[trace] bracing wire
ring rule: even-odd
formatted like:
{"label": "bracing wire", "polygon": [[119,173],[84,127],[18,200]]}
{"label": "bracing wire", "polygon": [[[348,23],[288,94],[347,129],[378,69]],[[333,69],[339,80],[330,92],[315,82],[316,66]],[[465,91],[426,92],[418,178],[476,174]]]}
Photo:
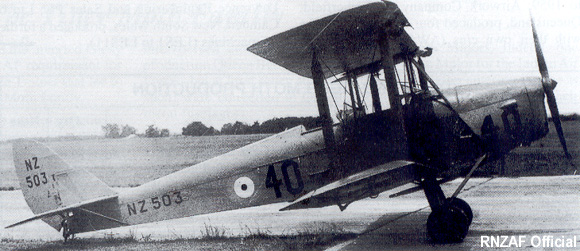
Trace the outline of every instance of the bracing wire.
{"label": "bracing wire", "polygon": [[364,103],[366,95],[366,94],[368,87],[370,84],[370,75],[373,73],[371,73],[367,79],[365,87],[363,94],[363,95],[362,99]]}
{"label": "bracing wire", "polygon": [[[326,78],[324,80],[326,85],[328,89],[334,104],[337,110],[337,112],[340,111],[336,102],[336,100],[331,89],[329,84]],[[336,80],[338,80],[337,76],[334,73],[322,59],[321,61],[322,65],[324,65]],[[339,81],[337,82],[342,86],[346,93],[346,91],[347,91],[344,85]],[[340,122],[342,122],[342,121],[339,117]]]}
{"label": "bracing wire", "polygon": [[395,70],[394,70],[398,83],[402,83],[400,78],[399,75],[398,71],[395,67]]}
{"label": "bracing wire", "polygon": [[[365,89],[363,93],[363,97],[362,99],[364,103],[365,101],[365,107],[366,105],[365,99],[366,95],[366,92],[368,87],[370,83],[370,77],[371,77],[373,73],[371,72],[369,72],[369,77],[367,79]],[[371,62],[374,62],[376,54],[376,51],[378,50],[373,50],[371,58]]]}
{"label": "bracing wire", "polygon": [[313,42],[331,25],[342,12],[338,12],[335,17],[322,29],[317,33],[304,49],[304,50],[308,49]]}
{"label": "bracing wire", "polygon": [[367,82],[365,86],[363,94],[362,101],[364,105],[364,107],[367,107],[366,99],[364,98],[366,98],[366,94],[368,87],[370,84],[370,77],[368,77],[366,82]]}
{"label": "bracing wire", "polygon": [[[339,110],[339,108],[338,107],[332,91],[330,88],[330,87],[327,80],[325,78],[325,82],[331,96],[334,104],[337,110],[338,112]],[[341,119],[339,118],[338,118],[339,120]],[[342,120],[341,121],[342,123]]]}
{"label": "bracing wire", "polygon": [[[331,70],[325,62],[321,60],[321,63],[325,66],[335,79],[336,80],[338,80],[338,78],[335,73]],[[347,88],[341,83],[343,82],[338,81],[338,82],[345,91],[345,93],[348,93]],[[350,96],[350,93],[349,94]]]}

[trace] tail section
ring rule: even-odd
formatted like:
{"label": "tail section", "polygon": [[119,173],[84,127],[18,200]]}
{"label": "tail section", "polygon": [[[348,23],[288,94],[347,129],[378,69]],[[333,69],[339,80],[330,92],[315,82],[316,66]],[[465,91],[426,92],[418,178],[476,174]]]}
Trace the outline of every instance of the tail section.
{"label": "tail section", "polygon": [[[77,168],[73,169],[51,150],[47,147],[35,141],[22,140],[13,142],[13,153],[15,166],[20,185],[26,201],[33,213],[37,215],[48,212],[100,198],[109,197],[118,194],[95,176],[83,169]],[[57,215],[41,218],[55,229],[60,229],[60,224],[61,218]]]}

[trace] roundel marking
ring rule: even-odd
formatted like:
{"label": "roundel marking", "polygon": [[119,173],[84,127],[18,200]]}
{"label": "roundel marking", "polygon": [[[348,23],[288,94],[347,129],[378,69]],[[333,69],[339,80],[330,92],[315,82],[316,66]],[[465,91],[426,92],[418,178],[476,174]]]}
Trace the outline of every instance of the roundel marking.
{"label": "roundel marking", "polygon": [[248,198],[254,194],[254,192],[255,188],[254,183],[250,178],[246,177],[240,177],[235,181],[234,186],[234,190],[237,195],[241,198]]}

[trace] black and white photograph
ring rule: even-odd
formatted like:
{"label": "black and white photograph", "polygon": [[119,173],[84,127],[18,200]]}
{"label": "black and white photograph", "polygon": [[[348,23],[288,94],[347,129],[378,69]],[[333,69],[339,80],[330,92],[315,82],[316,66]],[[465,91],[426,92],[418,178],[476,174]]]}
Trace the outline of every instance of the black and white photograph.
{"label": "black and white photograph", "polygon": [[56,1],[0,0],[0,250],[492,250],[580,250],[580,17],[580,2],[571,0],[461,0],[328,0],[314,1],[268,0]]}

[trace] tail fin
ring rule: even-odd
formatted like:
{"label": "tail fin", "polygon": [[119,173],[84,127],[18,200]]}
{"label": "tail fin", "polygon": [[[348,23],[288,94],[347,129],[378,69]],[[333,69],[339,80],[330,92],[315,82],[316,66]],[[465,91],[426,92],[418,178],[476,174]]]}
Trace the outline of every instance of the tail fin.
{"label": "tail fin", "polygon": [[[73,169],[66,163],[53,151],[44,145],[34,141],[27,140],[13,141],[13,154],[16,171],[24,197],[28,205],[34,214],[39,214],[61,208],[80,203],[84,201],[115,195],[117,193],[95,176],[83,169],[77,168]],[[42,218],[45,222],[57,229],[60,229],[58,218]]]}

